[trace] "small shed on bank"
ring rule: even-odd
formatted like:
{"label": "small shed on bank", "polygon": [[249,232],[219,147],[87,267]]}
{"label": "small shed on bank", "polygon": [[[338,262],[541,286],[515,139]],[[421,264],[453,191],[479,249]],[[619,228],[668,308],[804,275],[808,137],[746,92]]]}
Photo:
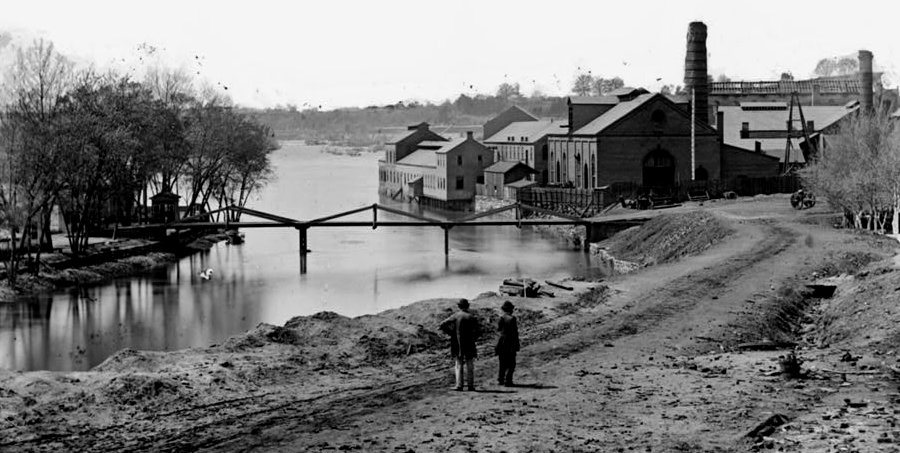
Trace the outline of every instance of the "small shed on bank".
{"label": "small shed on bank", "polygon": [[526,179],[523,179],[506,184],[506,195],[505,193],[507,199],[516,200],[518,199],[518,192],[523,189],[530,187],[537,186],[539,182]]}
{"label": "small shed on bank", "polygon": [[515,161],[501,161],[495,163],[484,170],[485,182],[484,192],[486,196],[497,198],[508,198],[507,193],[506,186],[511,183],[525,179],[526,180],[531,175],[539,173],[535,169],[523,163]]}
{"label": "small shed on bank", "polygon": [[151,203],[151,214],[154,223],[167,223],[177,220],[179,216],[178,203],[181,196],[168,191],[164,191],[150,197]]}

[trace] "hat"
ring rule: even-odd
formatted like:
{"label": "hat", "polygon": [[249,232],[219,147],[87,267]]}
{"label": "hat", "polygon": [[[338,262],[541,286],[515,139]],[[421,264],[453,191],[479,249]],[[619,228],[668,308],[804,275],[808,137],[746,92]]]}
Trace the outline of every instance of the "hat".
{"label": "hat", "polygon": [[467,308],[469,307],[469,303],[468,300],[463,298],[464,299],[460,299],[457,304],[459,308]]}
{"label": "hat", "polygon": [[502,304],[501,309],[504,311],[508,312],[512,312],[514,308],[514,306],[511,302],[507,300]]}

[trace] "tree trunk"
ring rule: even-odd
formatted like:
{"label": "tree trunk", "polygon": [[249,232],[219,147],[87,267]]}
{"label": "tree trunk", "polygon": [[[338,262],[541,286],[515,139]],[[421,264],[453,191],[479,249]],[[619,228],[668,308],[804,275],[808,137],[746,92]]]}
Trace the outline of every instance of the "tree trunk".
{"label": "tree trunk", "polygon": [[894,203],[892,215],[892,234],[896,235],[900,235],[900,197],[895,195],[894,199]]}

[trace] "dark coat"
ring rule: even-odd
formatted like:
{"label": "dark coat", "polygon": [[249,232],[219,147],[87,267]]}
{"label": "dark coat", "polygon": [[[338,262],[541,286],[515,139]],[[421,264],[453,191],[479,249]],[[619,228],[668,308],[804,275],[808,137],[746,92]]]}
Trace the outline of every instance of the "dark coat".
{"label": "dark coat", "polygon": [[480,327],[477,317],[466,311],[459,311],[451,316],[441,323],[440,328],[441,331],[451,336],[451,355],[455,358],[477,358],[476,341],[480,336]]}
{"label": "dark coat", "polygon": [[518,352],[520,348],[519,336],[516,317],[508,313],[504,313],[499,317],[497,329],[499,333],[499,337],[495,351],[498,355]]}

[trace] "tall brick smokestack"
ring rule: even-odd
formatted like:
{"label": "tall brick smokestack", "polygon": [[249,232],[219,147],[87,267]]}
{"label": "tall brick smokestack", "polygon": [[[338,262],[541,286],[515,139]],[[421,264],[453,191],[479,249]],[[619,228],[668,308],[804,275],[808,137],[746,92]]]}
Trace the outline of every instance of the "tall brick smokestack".
{"label": "tall brick smokestack", "polygon": [[709,86],[707,70],[707,50],[706,46],[707,28],[703,22],[691,22],[688,29],[686,50],[684,84],[689,96],[693,91],[697,119],[709,123],[709,115],[708,100]]}
{"label": "tall brick smokestack", "polygon": [[873,53],[867,50],[860,50],[858,55],[859,63],[859,70],[858,74],[860,90],[860,97],[859,99],[861,111],[869,113],[873,112]]}

